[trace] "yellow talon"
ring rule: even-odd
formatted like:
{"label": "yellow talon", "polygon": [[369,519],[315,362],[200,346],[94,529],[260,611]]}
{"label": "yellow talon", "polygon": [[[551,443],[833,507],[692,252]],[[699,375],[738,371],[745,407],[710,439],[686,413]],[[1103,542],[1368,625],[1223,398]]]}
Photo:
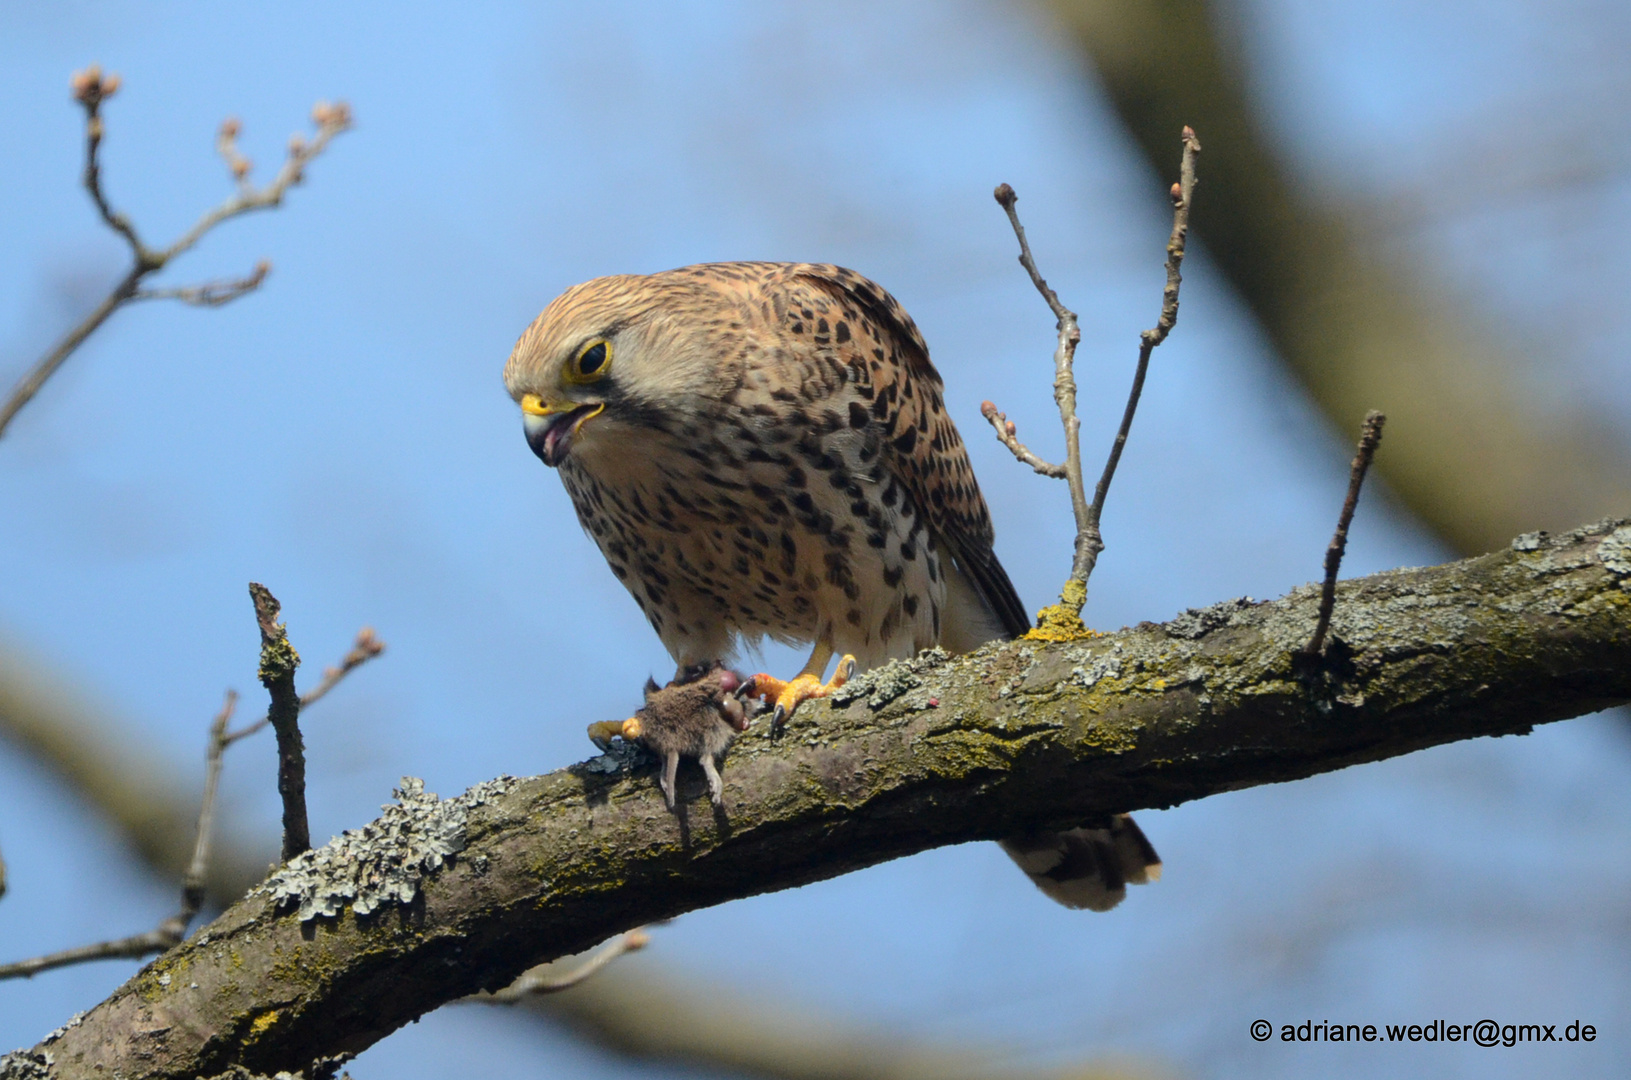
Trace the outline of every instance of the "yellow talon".
{"label": "yellow talon", "polygon": [[802,674],[789,681],[784,681],[765,674],[754,675],[750,694],[766,701],[775,700],[771,730],[774,735],[801,703],[809,699],[826,697],[847,683],[853,674],[856,663],[854,656],[845,654],[840,660],[832,678],[823,684],[818,674]]}
{"label": "yellow talon", "polygon": [[588,725],[587,733],[591,741],[602,751],[608,750],[612,737],[620,737],[626,741],[632,742],[640,737],[642,728],[638,718],[632,717],[623,721],[603,721]]}

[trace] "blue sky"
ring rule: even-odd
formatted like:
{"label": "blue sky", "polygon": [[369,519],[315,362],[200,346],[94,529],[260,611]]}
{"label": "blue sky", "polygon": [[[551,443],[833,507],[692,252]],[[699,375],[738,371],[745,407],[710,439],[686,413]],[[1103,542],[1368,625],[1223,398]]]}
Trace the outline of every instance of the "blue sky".
{"label": "blue sky", "polygon": [[[1158,309],[1167,181],[1147,173],[1071,52],[1032,10],[971,3],[805,6],[733,4],[391,6],[51,4],[0,12],[0,377],[21,371],[121,270],[124,253],[78,188],[82,128],[66,80],[93,59],[125,77],[107,111],[106,189],[153,242],[165,242],[230,191],[211,141],[223,115],[242,119],[242,145],[266,178],[317,98],[346,98],[358,117],[278,211],[228,223],[163,277],[173,285],[275,264],[262,291],[219,311],[153,303],[118,312],[0,441],[0,626],[177,761],[195,762],[223,687],[258,698],[248,580],[272,586],[312,676],[371,623],[390,649],[307,717],[313,833],[321,838],[369,819],[405,773],[447,796],[499,772],[538,773],[588,756],[583,724],[626,715],[667,655],[576,523],[559,481],[530,454],[498,376],[513,340],[550,297],[579,279],[724,258],[811,259],[851,265],[893,290],[924,330],[998,525],[998,552],[1030,607],[1048,603],[1067,570],[1071,530],[1066,492],[1013,463],[982,427],[978,402],[994,398],[1044,456],[1059,456],[1049,388],[1052,321],[1019,268],[992,186],[1012,182],[1044,274],[1082,315],[1083,442],[1097,461],[1121,409],[1137,338]],[[1623,925],[1631,812],[1606,796],[1631,773],[1624,723],[1597,718],[1139,816],[1167,861],[1167,877],[1104,918],[1064,912],[1041,901],[992,844],[946,849],[838,880],[685,916],[634,962],[674,965],[919,1035],[985,1037],[1043,1061],[1117,1052],[1156,1056],[1200,1076],[1370,1073],[1379,1058],[1325,1049],[1270,1053],[1244,1036],[1251,1018],[1444,1017],[1623,1021],[1630,992]],[[1239,595],[1274,596],[1317,575],[1351,453],[1280,371],[1200,250],[1191,257],[1180,326],[1160,352],[1110,505],[1088,621],[1110,628]],[[1301,169],[1374,194],[1432,175],[1446,134],[1541,93],[1571,54],[1535,11],[1515,5],[1457,38],[1460,10],[1383,6],[1367,19],[1306,3],[1241,8],[1266,105]],[[0,910],[0,956],[22,956],[151,926],[173,903],[86,813],[0,747],[0,840],[12,877]],[[1561,310],[1558,236],[1580,228],[1561,195],[1516,211],[1430,222],[1394,247],[1435,257],[1453,286],[1536,334]],[[537,1027],[468,1009],[437,1014],[364,1055],[355,1075],[440,1075],[476,1039],[497,1075],[616,1076],[632,1071]],[[0,985],[0,1045],[25,1045],[116,985],[135,965],[111,963]],[[1350,575],[1448,557],[1376,487],[1368,489],[1344,570]],[[1426,1052],[1417,1065],[1444,1075],[1623,1074],[1624,1045],[1532,1056]],[[1626,406],[1623,322],[1608,316],[1545,378]],[[270,838],[277,820],[269,741],[233,748],[224,795],[237,828]],[[1612,224],[1627,212],[1623,185],[1597,203]],[[1307,134],[1316,119],[1348,134],[1338,147]]]}

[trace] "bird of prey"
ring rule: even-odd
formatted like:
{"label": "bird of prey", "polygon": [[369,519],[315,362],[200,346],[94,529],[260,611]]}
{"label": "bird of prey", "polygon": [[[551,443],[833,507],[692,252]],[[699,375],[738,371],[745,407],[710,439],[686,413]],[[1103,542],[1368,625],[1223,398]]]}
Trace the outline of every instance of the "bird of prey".
{"label": "bird of prey", "polygon": [[[803,700],[828,694],[851,673],[937,645],[956,653],[1028,631],[1030,619],[993,550],[994,529],[920,332],[894,296],[854,271],[827,264],[742,262],[695,265],[655,274],[602,277],[570,288],[550,303],[521,336],[504,370],[506,388],[521,408],[528,444],[545,463],[557,469],[582,524],[641,608],[681,671],[727,658],[738,645],[768,638],[813,646],[802,674],[789,683],[756,675],[756,689],[777,698],[778,718]],[[1064,833],[1034,833],[1004,841],[1004,847],[1047,895],[1069,906],[1106,909],[1122,898],[1126,884],[1158,877],[1160,862],[1132,819],[1123,815]],[[843,655],[836,675],[824,684],[821,678],[835,652]]]}

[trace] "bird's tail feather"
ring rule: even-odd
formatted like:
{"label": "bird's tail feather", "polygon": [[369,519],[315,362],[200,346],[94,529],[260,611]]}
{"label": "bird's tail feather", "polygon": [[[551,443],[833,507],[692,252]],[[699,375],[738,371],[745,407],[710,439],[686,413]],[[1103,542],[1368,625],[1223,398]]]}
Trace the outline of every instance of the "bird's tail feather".
{"label": "bird's tail feather", "polygon": [[1124,899],[1127,883],[1142,884],[1158,880],[1162,869],[1159,857],[1130,814],[1119,814],[1103,825],[1080,827],[1062,832],[1034,831],[1001,840],[1001,846],[1045,895],[1067,907],[1106,912]]}

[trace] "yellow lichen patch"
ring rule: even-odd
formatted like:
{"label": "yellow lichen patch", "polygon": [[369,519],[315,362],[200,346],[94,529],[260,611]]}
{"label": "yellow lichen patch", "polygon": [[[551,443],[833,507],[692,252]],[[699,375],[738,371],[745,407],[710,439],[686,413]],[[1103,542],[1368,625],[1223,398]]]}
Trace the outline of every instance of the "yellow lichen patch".
{"label": "yellow lichen patch", "polygon": [[1024,640],[1051,642],[1080,641],[1102,636],[1101,632],[1090,630],[1082,621],[1079,613],[1086,600],[1086,584],[1071,578],[1065,584],[1061,592],[1060,603],[1044,608],[1038,612],[1037,625],[1024,635]]}
{"label": "yellow lichen patch", "polygon": [[251,1038],[257,1037],[263,1034],[277,1022],[281,1011],[276,1008],[265,1010],[253,1019],[250,1025],[249,1032]]}
{"label": "yellow lichen patch", "polygon": [[1077,723],[1078,738],[1082,744],[1109,753],[1125,753],[1136,749],[1142,728],[1138,722],[1125,717],[1106,718],[1098,704],[1102,700],[1115,702],[1129,687],[1119,679],[1104,678],[1085,693],[1079,690],[1061,697],[1060,702],[1070,701],[1079,710],[1081,719]]}
{"label": "yellow lichen patch", "polygon": [[1087,724],[1083,729],[1079,740],[1084,744],[1111,753],[1125,753],[1134,750],[1138,746],[1137,727],[1120,723],[1105,723],[1101,721],[1095,721]]}

